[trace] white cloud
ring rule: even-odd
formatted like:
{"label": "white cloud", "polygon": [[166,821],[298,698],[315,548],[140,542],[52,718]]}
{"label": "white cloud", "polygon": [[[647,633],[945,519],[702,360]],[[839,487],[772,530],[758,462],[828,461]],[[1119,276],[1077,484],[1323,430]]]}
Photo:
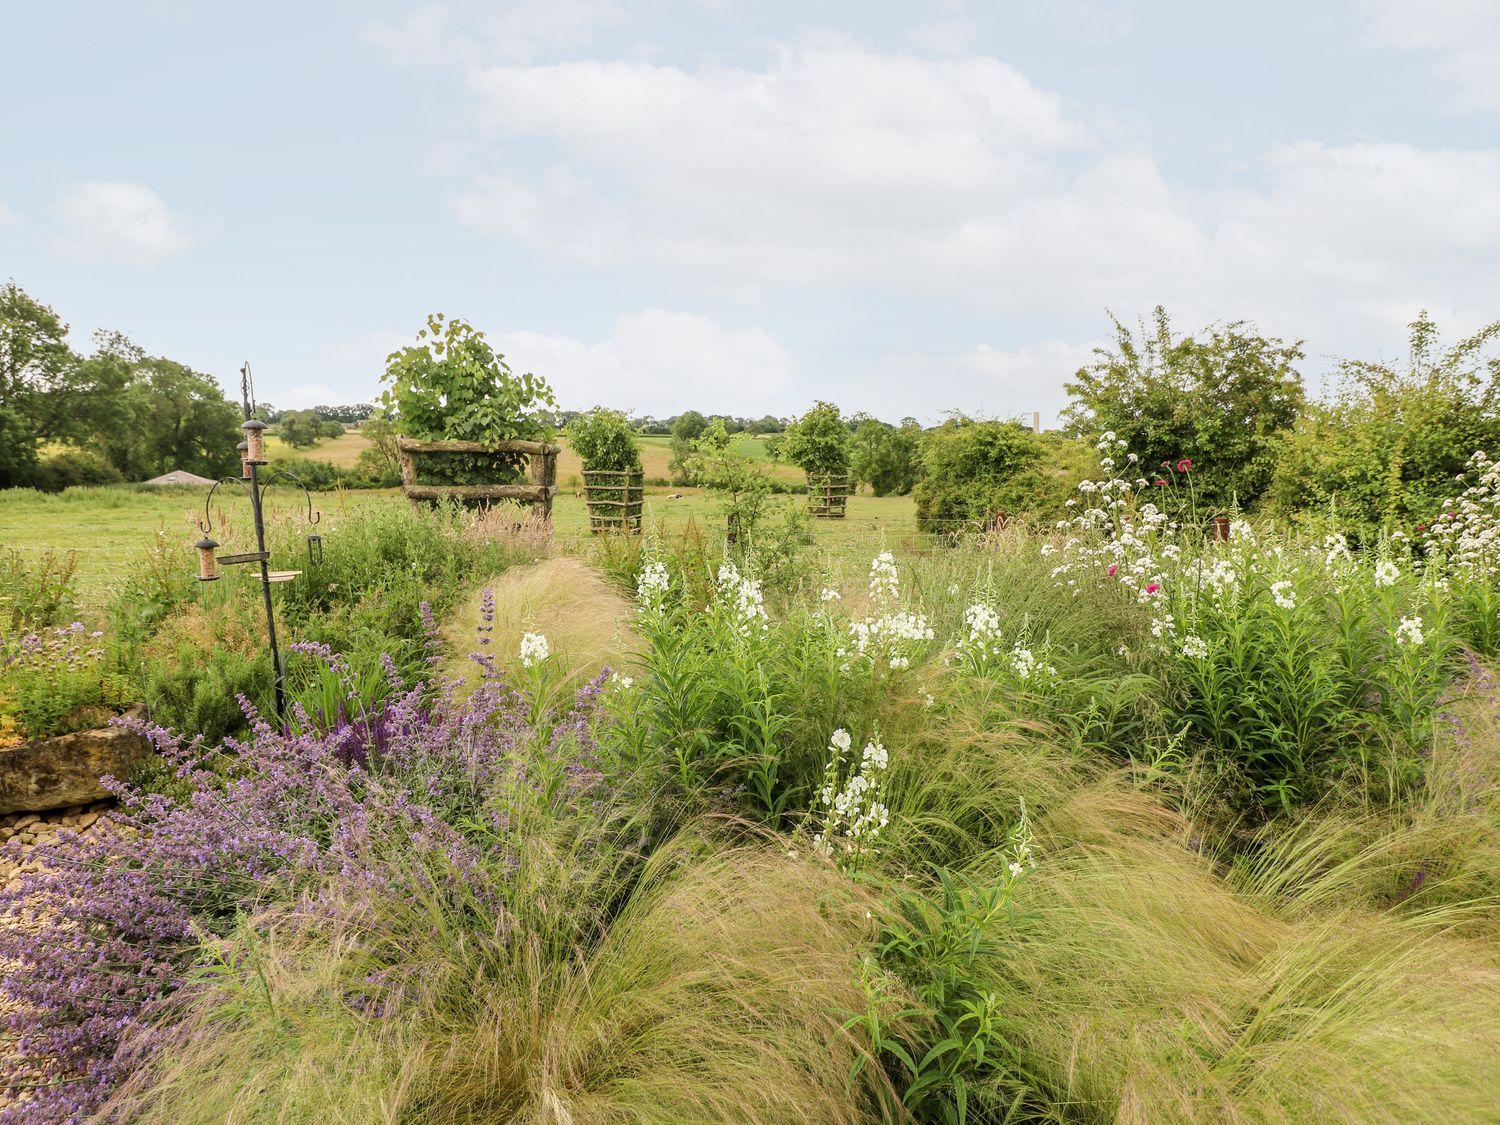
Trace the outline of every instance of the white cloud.
{"label": "white cloud", "polygon": [[[753,294],[767,287],[861,287],[1044,319],[1053,334],[1064,319],[1099,326],[1106,306],[1128,319],[1164,302],[1182,329],[1242,316],[1281,336],[1309,338],[1314,355],[1365,352],[1370,340],[1398,340],[1418,307],[1449,308],[1454,332],[1473,328],[1500,303],[1500,148],[1429,149],[1397,143],[1330,144],[1309,140],[1274,146],[1218,177],[1170,175],[1152,157],[995,58],[930,59],[878,51],[827,35],[806,34],[756,69],[705,64],[689,69],[631,60],[476,66],[470,70],[471,124],[481,138],[449,202],[460,222],[551,256],[592,266],[664,267],[683,284],[710,286],[719,294]],[[964,370],[983,360],[994,378],[1041,373],[1050,346],[995,338]]]}
{"label": "white cloud", "polygon": [[1442,84],[1440,100],[1461,109],[1500,110],[1500,11],[1493,0],[1426,0],[1418,5],[1405,0],[1364,0],[1362,5],[1366,22],[1362,38],[1365,45],[1396,50],[1419,52],[1429,57]]}
{"label": "white cloud", "polygon": [[121,181],[96,181],[80,184],[59,204],[58,213],[62,226],[56,247],[65,255],[85,261],[146,266],[184,251],[188,242],[161,196],[144,185]]}
{"label": "white cloud", "polygon": [[984,411],[1000,417],[1024,414],[1028,422],[1032,411],[1040,412],[1043,425],[1054,425],[1057,414],[1067,402],[1061,386],[1093,359],[1093,350],[1100,341],[1079,343],[1050,340],[1034,347],[1006,350],[986,344],[976,345],[957,357],[956,366],[960,371],[978,375],[983,382],[972,389],[972,400],[981,403]]}
{"label": "white cloud", "polygon": [[602,403],[638,412],[677,413],[688,400],[704,411],[765,414],[768,400],[783,398],[791,386],[791,364],[786,351],[776,339],[760,328],[730,330],[707,318],[686,313],[651,309],[620,317],[609,340],[591,345],[569,337],[517,331],[491,338],[514,371],[531,371],[548,379],[563,406],[581,409]]}

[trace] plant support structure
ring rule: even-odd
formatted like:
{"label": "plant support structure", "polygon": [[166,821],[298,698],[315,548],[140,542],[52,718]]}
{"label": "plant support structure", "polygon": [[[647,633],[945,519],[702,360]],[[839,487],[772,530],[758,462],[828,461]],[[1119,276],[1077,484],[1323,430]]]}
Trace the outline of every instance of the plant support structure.
{"label": "plant support structure", "polygon": [[[218,565],[258,564],[274,678],[274,709],[278,722],[285,721],[285,694],[284,671],[277,637],[270,589],[272,583],[297,577],[298,571],[274,572],[269,569],[270,554],[266,546],[264,512],[265,491],[278,480],[285,480],[301,490],[307,502],[307,521],[309,526],[318,525],[322,513],[313,508],[311,493],[298,477],[283,470],[272,472],[262,481],[259,468],[266,464],[263,432],[267,425],[254,417],[253,384],[248,361],[241,369],[242,406],[247,440],[242,445],[242,475],[222,478],[210,489],[199,526],[204,536],[196,545],[199,555],[199,581],[216,581]],[[251,504],[257,549],[249,553],[217,555],[213,552],[221,545],[212,538],[211,502],[217,489],[224,484],[236,484],[245,489]],[[320,562],[322,557],[322,537],[314,532],[306,536],[309,566]]]}

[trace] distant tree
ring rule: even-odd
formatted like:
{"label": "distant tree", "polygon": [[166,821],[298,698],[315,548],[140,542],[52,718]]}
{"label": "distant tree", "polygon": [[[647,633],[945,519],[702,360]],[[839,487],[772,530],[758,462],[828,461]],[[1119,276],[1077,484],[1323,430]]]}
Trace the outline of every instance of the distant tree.
{"label": "distant tree", "polygon": [[859,422],[852,439],[851,471],[857,481],[868,484],[876,496],[904,495],[910,492],[916,483],[920,467],[919,445],[922,432],[920,424],[913,418],[904,418],[898,427],[867,416]]}
{"label": "distant tree", "polygon": [[1095,361],[1079,370],[1073,381],[1065,385],[1074,400],[1063,416],[1077,435],[1114,431],[1148,467],[1187,458],[1193,461],[1199,500],[1221,509],[1234,500],[1247,507],[1261,498],[1270,486],[1281,436],[1294,424],[1303,402],[1302,381],[1294,365],[1303,357],[1302,344],[1263,336],[1244,320],[1204,329],[1198,337],[1174,336],[1165,309],[1156,307],[1151,327],[1140,325],[1138,338],[1114,316],[1115,348],[1095,348]]}
{"label": "distant tree", "polygon": [[778,446],[778,455],[812,475],[847,472],[850,466],[851,436],[837,405],[820,400],[786,428],[784,439]]}
{"label": "distant tree", "polygon": [[395,482],[399,480],[400,468],[399,454],[396,441],[396,428],[390,419],[378,412],[366,419],[359,433],[371,443],[356,457],[356,468],[365,475],[375,480]]}
{"label": "distant tree", "polygon": [[672,482],[678,485],[690,485],[696,482],[695,466],[702,462],[697,456],[697,443],[709,425],[708,418],[696,411],[688,411],[672,419],[670,448],[672,455],[669,464]]}
{"label": "distant tree", "polygon": [[342,423],[331,420],[325,419],[321,421],[320,430],[320,436],[324,438],[335,439],[342,437],[345,431]]}
{"label": "distant tree", "polygon": [[238,469],[237,443],[242,439],[240,410],[225,397],[218,383],[212,378],[174,361],[158,357],[143,358],[122,397],[125,408],[142,421],[128,469],[117,464],[128,479],[141,479],[176,469],[216,478]]}
{"label": "distant tree", "polygon": [[319,405],[312,408],[321,420],[350,424],[357,423],[371,416],[375,410],[374,405],[369,403],[358,403],[342,405]]}
{"label": "distant tree", "polygon": [[295,448],[304,448],[313,446],[323,435],[323,422],[313,410],[296,410],[282,413],[276,428],[276,434],[286,444]]}

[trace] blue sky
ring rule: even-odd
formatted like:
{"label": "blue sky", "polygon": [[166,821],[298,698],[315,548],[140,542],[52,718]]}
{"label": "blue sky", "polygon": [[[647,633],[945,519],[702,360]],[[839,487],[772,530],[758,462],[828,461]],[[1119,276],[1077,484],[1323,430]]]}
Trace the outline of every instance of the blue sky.
{"label": "blue sky", "polygon": [[1164,302],[1181,329],[1239,317],[1307,345],[1306,375],[1316,382],[1340,355],[1399,357],[1407,323],[1426,306],[1451,337],[1500,316],[1500,9],[1496,0],[1354,0],[1317,3],[809,3],[651,2],[198,4],[140,1],[31,5],[6,12],[7,65],[0,72],[0,269],[69,320],[78,346],[103,327],[230,382],[250,358],[262,397],[281,407],[372,398],[387,351],[411,339],[431,310],[464,317],[484,329],[516,366],[549,377],[565,406],[792,414],[819,397],[888,417],[934,420],[944,411],[1055,414],[1066,378],[1108,334],[1107,308],[1128,321]]}

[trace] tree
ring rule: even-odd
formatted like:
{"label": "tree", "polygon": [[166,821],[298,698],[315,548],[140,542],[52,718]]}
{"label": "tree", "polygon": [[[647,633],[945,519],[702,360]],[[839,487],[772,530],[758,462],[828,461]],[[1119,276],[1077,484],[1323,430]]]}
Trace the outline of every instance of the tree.
{"label": "tree", "polygon": [[778,448],[779,455],[801,468],[811,476],[844,473],[849,471],[851,436],[837,405],[819,400],[802,416],[787,427],[783,439]]}
{"label": "tree", "polygon": [[0,438],[6,447],[0,450],[0,488],[25,483],[37,460],[36,453],[39,442],[57,436],[60,428],[68,424],[69,412],[52,396],[63,390],[78,361],[66,341],[68,328],[51,308],[35,300],[12,281],[0,289]]}
{"label": "tree", "polygon": [[939,427],[924,432],[921,443],[921,475],[914,489],[919,527],[927,531],[951,533],[987,527],[998,514],[1013,515],[1032,510],[1038,496],[1048,489],[1042,470],[1044,447],[1040,437],[1016,421],[981,420],[954,415]]}
{"label": "tree", "polygon": [[381,413],[375,413],[363,423],[360,432],[370,443],[369,447],[361,451],[356,460],[356,468],[372,479],[384,481],[398,481],[400,473],[399,453],[396,442],[396,429],[392,421]]}
{"label": "tree", "polygon": [[771,491],[770,478],[764,464],[747,456],[734,436],[730,434],[721,419],[716,419],[707,425],[695,444],[689,468],[692,476],[719,497],[721,507],[735,536],[752,542],[770,499]]}
{"label": "tree", "polygon": [[904,495],[910,492],[916,483],[920,467],[919,447],[922,431],[919,423],[913,418],[903,418],[899,428],[874,418],[866,417],[859,421],[852,438],[851,471],[856,481],[868,483],[876,496]]}
{"label": "tree", "polygon": [[697,462],[696,455],[698,451],[696,444],[709,425],[708,419],[698,411],[687,411],[673,419],[671,427],[671,457],[669,468],[674,485],[691,485],[697,482],[693,468]]}
{"label": "tree", "polygon": [[1494,454],[1500,445],[1500,357],[1492,346],[1500,342],[1500,321],[1442,351],[1436,326],[1424,309],[1410,326],[1409,353],[1404,370],[1379,362],[1344,360],[1339,366],[1340,383],[1325,401],[1314,404],[1285,439],[1272,490],[1274,504],[1283,515],[1333,511],[1346,529],[1358,531],[1401,530],[1410,533],[1414,524],[1431,520],[1476,450]]}
{"label": "tree", "polygon": [[1096,361],[1080,369],[1066,388],[1074,400],[1064,415],[1076,434],[1093,434],[1112,431],[1149,467],[1186,458],[1193,461],[1199,500],[1221,510],[1235,500],[1246,507],[1260,499],[1270,486],[1281,436],[1296,422],[1303,400],[1302,381],[1294,366],[1304,355],[1300,344],[1262,336],[1245,321],[1205,328],[1198,337],[1174,336],[1165,309],[1156,307],[1151,328],[1140,324],[1139,339],[1114,316],[1115,349],[1095,348]]}
{"label": "tree", "polygon": [[240,410],[227,400],[215,379],[169,359],[154,357],[143,359],[122,398],[134,417],[147,420],[134,443],[139,455],[133,472],[122,469],[128,479],[141,479],[177,469],[215,478],[240,470],[237,444],[242,438]]}
{"label": "tree", "polygon": [[277,425],[276,432],[283,442],[295,448],[312,447],[323,435],[323,421],[313,409],[283,412]]}

